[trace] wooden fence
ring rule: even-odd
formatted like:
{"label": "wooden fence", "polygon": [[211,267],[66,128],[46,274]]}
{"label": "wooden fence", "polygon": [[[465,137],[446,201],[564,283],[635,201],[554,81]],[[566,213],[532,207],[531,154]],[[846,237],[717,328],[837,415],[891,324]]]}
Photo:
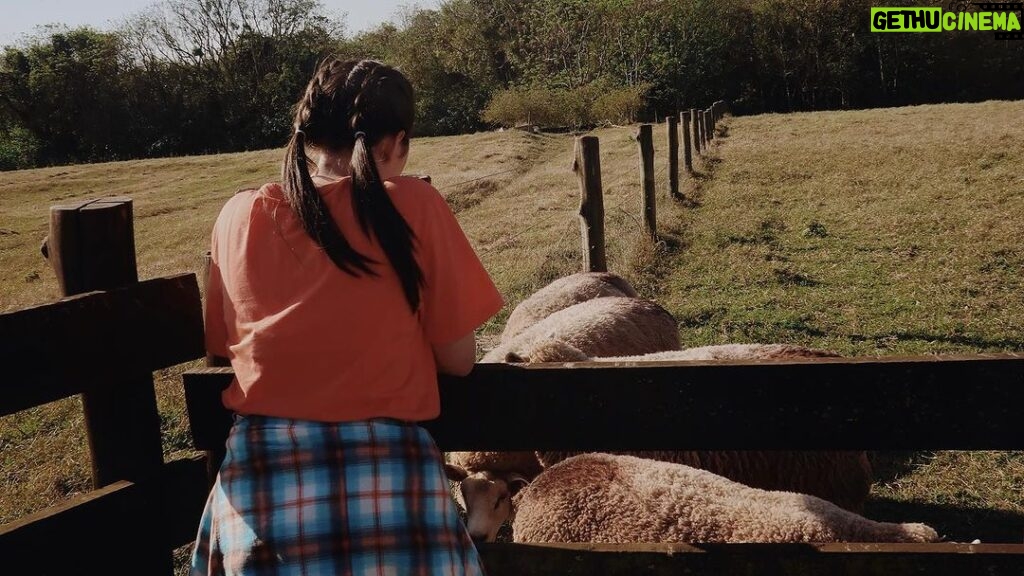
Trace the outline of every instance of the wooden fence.
{"label": "wooden fence", "polygon": [[[607,261],[605,253],[603,194],[600,167],[599,139],[594,136],[581,136],[577,140],[573,167],[579,179],[581,192],[580,215],[585,270],[596,272],[607,272]],[[679,141],[683,142],[683,167],[687,175],[694,177],[693,156],[709,154],[709,146],[716,137],[715,126],[728,111],[725,101],[717,101],[705,110],[690,109],[666,117],[668,149],[668,176],[670,197],[677,200],[685,198],[680,189],[680,162]],[[641,124],[634,136],[638,143],[641,184],[642,226],[646,236],[652,240],[657,240],[655,153],[653,141],[653,124]]]}
{"label": "wooden fence", "polygon": [[[172,572],[171,551],[192,541],[231,420],[218,397],[233,376],[229,368],[206,368],[184,374],[183,381],[194,445],[208,455],[164,462],[159,443],[159,417],[153,397],[152,372],[205,356],[199,288],[193,273],[136,282],[130,199],[115,199],[54,208],[48,250],[66,292],[92,290],[54,303],[0,315],[0,358],[10,374],[0,385],[0,416],[81,394],[91,415],[86,422],[94,464],[94,491],[0,527],[0,559],[17,574],[139,574],[169,576]],[[480,365],[466,378],[441,377],[442,417],[426,424],[442,450],[903,449],[1024,449],[1024,433],[1019,414],[1024,401],[1024,355],[1001,354],[951,357],[825,359],[807,361],[541,365],[536,366]],[[1021,574],[1024,569],[1024,544],[852,544],[816,545],[691,545],[685,544],[555,545],[490,544],[480,546],[489,575],[642,574]]]}

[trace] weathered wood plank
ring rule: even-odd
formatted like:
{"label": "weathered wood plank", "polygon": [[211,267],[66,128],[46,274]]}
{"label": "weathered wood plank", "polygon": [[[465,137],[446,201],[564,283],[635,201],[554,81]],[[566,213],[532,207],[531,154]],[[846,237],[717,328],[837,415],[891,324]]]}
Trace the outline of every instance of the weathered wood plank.
{"label": "weathered wood plank", "polygon": [[573,169],[579,180],[581,198],[579,211],[582,241],[583,270],[593,272],[607,272],[604,225],[605,216],[601,175],[600,152],[599,139],[594,136],[583,136],[576,139]]}
{"label": "weathered wood plank", "polygon": [[656,242],[657,238],[657,224],[655,186],[653,128],[652,124],[641,124],[634,137],[638,143],[638,164],[641,177],[641,203],[643,224],[649,238]]}
{"label": "weathered wood plank", "polygon": [[[802,361],[651,363],[642,366],[597,363],[521,366],[479,364],[466,378],[442,377],[442,418],[425,424],[443,450],[525,450],[790,449],[1024,449],[1024,427],[1019,425],[1019,411],[1024,402],[1024,355],[1000,355],[825,359]],[[185,375],[186,385],[220,390],[231,381],[230,369],[210,369]],[[222,427],[212,431],[202,417],[192,419],[193,430],[204,443],[220,443],[225,414],[218,404],[211,416]]]}
{"label": "weathered wood plank", "polygon": [[165,464],[162,476],[162,494],[161,503],[164,518],[159,519],[160,528],[164,530],[165,545],[169,551],[195,541],[200,520],[209,491],[206,479],[207,471],[207,461],[205,456],[197,456],[173,461]]}
{"label": "weathered wood plank", "polygon": [[[0,557],[5,565],[27,568],[26,574],[104,573],[129,574],[171,573],[169,561],[163,572],[152,566],[153,558],[170,558],[167,552],[194,541],[207,495],[205,456],[178,460],[164,465],[160,472],[159,484],[152,485],[161,491],[151,496],[147,494],[147,484],[120,481],[0,527]],[[149,555],[138,550],[137,546],[150,547]],[[150,510],[161,510],[162,516],[154,516]],[[53,558],[55,549],[61,552]]]}
{"label": "weathered wood plank", "polygon": [[977,574],[1018,576],[1024,572],[1024,545],[910,544],[739,544],[717,545],[658,544],[600,545],[585,544],[573,545],[484,544],[479,547],[489,575],[572,576],[581,575],[710,575],[807,576],[811,575],[888,576],[919,574],[956,575]]}
{"label": "weathered wood plank", "polygon": [[194,274],[185,274],[141,282],[130,287],[70,297],[57,302],[0,315],[0,364],[8,367],[9,375],[0,382],[0,416],[91,390],[117,385],[119,380],[202,357],[205,353],[203,338],[203,327],[198,287]]}
{"label": "weathered wood plank", "polygon": [[634,367],[577,364],[574,368],[478,366],[470,379],[444,378],[441,421],[429,424],[438,443],[447,450],[577,449],[581,450],[736,449],[1024,449],[1024,427],[1019,425],[1019,410],[1024,400],[1024,356],[937,359],[933,358],[840,359],[822,362],[706,363]]}
{"label": "weathered wood plank", "polygon": [[232,414],[221,404],[221,393],[230,383],[233,377],[233,371],[229,368],[211,367],[188,372],[183,375],[183,383],[187,409],[193,442],[196,449],[206,451],[207,459],[207,485],[211,487],[225,455],[225,441],[232,425]]}
{"label": "weathered wood plank", "polygon": [[160,536],[159,519],[150,517],[146,511],[151,509],[145,490],[140,485],[122,481],[0,527],[0,556],[4,566],[11,569],[11,573],[53,576],[69,574],[173,574],[171,558]]}

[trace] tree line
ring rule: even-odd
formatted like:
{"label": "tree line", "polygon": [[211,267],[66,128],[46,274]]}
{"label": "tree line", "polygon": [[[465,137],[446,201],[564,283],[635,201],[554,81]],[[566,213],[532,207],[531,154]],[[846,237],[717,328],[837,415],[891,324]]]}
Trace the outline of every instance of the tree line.
{"label": "tree line", "polygon": [[[418,91],[418,135],[455,134],[543,118],[549,124],[577,128],[600,123],[649,118],[726,98],[736,114],[854,108],[1024,97],[1024,41],[996,41],[990,33],[881,34],[868,32],[871,0],[444,0],[436,9],[406,8],[394,21],[358,34],[347,33],[343,15],[330,14],[319,0],[162,0],[146,11],[128,18],[112,31],[50,27],[16,46],[5,47],[0,65],[0,169],[67,163],[260,149],[282,145],[289,131],[290,109],[319,60],[329,55],[376,58],[402,68]],[[889,5],[915,5],[912,0],[890,0]]]}

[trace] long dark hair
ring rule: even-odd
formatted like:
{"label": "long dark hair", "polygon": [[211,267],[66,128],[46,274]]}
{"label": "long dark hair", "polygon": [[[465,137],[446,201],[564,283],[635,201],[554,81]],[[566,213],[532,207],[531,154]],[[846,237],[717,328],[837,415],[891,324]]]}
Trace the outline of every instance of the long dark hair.
{"label": "long dark hair", "polygon": [[385,190],[372,153],[372,147],[383,138],[404,131],[407,145],[414,121],[414,94],[411,84],[398,70],[372,60],[346,61],[331,59],[321,63],[295,110],[293,134],[286,149],[282,177],[285,197],[307,233],[320,246],[339,269],[353,276],[378,275],[372,266],[378,263],[353,248],[329,213],[311,178],[305,148],[307,144],[329,151],[351,150],[352,195],[353,208],[363,234],[376,239],[399,277],[407,302],[414,313],[419,307],[423,273],[414,256],[414,233],[397,210]]}

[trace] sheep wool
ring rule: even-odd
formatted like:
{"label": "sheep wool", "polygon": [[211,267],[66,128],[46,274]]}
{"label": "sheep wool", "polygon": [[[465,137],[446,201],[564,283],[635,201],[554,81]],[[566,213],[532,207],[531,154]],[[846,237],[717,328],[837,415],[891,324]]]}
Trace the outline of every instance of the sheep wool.
{"label": "sheep wool", "polygon": [[678,350],[680,346],[677,323],[670,313],[656,303],[637,298],[619,297],[602,297],[579,303],[554,313],[508,341],[501,343],[483,357],[482,362],[532,362],[526,353],[537,343],[547,340],[556,340],[568,344],[588,356],[595,357],[628,354],[644,354],[669,350]]}
{"label": "sheep wool", "polygon": [[[632,456],[702,469],[748,486],[768,490],[779,490],[812,495],[854,512],[862,511],[873,480],[872,468],[865,452],[861,451],[800,451],[767,450],[763,451],[647,451],[618,453]],[[546,469],[580,452],[537,452],[537,459]]]}
{"label": "sheep wool", "polygon": [[456,465],[470,473],[489,471],[499,473],[517,473],[527,478],[532,478],[541,472],[542,467],[537,457],[537,453],[530,451],[512,451],[506,452],[484,451],[468,451],[464,452],[452,452],[446,453],[446,462]]}
{"label": "sheep wool", "polygon": [[935,530],[925,524],[899,524],[872,521],[816,497],[794,493],[766,491],[745,486],[709,472],[682,465],[625,456],[593,453],[572,457],[546,470],[513,498],[517,510],[513,524],[513,539],[517,542],[582,542],[605,543],[658,542],[742,543],[856,542],[932,542],[939,539]]}
{"label": "sheep wool", "polygon": [[557,279],[539,290],[517,305],[508,318],[500,342],[507,342],[523,331],[556,312],[581,302],[597,298],[614,296],[625,297],[637,297],[635,290],[626,280],[614,274],[608,273],[587,272],[575,274]]}

